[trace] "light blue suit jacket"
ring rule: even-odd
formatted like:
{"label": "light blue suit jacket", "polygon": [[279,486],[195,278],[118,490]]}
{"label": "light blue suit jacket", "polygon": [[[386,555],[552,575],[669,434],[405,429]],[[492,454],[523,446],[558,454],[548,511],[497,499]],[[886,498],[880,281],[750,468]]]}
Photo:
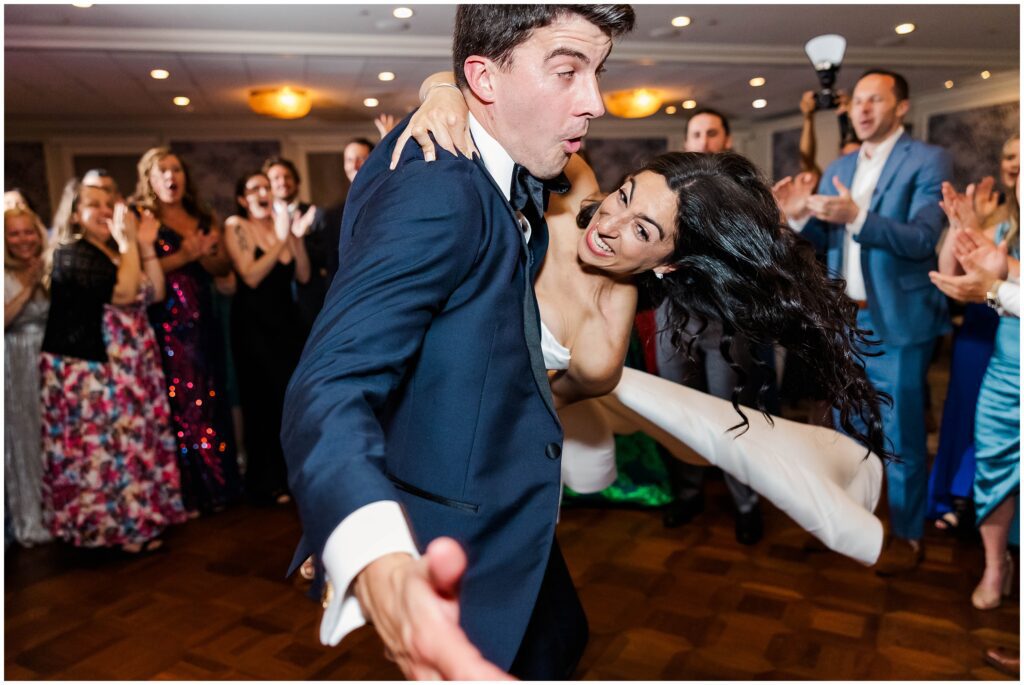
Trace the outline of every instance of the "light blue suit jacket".
{"label": "light blue suit jacket", "polygon": [[[861,244],[861,264],[875,335],[888,344],[900,346],[922,343],[943,335],[951,328],[946,298],[930,281],[928,272],[937,268],[936,248],[945,224],[944,214],[938,203],[941,198],[941,183],[952,178],[952,160],[945,150],[913,139],[905,132],[897,141],[883,169],[873,195],[862,231],[853,238]],[[839,278],[842,274],[845,226],[811,218],[802,231],[802,235],[827,252],[829,269]],[[836,175],[847,188],[852,187],[859,154],[853,152],[834,161],[823,174],[818,192],[827,195],[838,195],[832,180]]]}

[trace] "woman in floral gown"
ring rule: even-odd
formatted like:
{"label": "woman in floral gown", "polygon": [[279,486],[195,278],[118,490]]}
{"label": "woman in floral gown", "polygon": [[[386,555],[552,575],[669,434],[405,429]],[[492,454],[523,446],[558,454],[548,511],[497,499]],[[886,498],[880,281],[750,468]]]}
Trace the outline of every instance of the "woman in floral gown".
{"label": "woman in floral gown", "polygon": [[146,305],[163,296],[164,280],[154,250],[157,222],[152,216],[143,217],[141,229],[128,209],[101,188],[81,185],[76,179],[67,185],[55,223],[58,243],[53,255],[50,314],[44,336],[40,364],[42,391],[42,432],[44,456],[43,498],[51,534],[79,547],[120,547],[131,554],[156,549],[165,526],[185,520],[168,409],[155,339],[145,314]]}
{"label": "woman in floral gown", "polygon": [[155,249],[167,282],[167,298],[148,310],[158,340],[172,413],[184,502],[190,515],[220,510],[240,494],[241,484],[235,450],[231,417],[223,382],[224,358],[219,326],[213,315],[212,277],[230,273],[230,261],[220,243],[221,231],[212,215],[201,209],[184,163],[166,147],[148,150],[138,163],[138,185],[132,201],[151,210],[160,222]]}

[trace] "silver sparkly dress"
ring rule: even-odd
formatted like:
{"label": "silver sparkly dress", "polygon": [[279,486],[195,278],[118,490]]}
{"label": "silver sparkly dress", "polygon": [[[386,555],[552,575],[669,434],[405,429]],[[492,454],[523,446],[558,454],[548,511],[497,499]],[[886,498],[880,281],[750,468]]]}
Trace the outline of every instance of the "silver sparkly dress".
{"label": "silver sparkly dress", "polygon": [[[49,301],[38,289],[16,318],[5,330],[5,367],[4,384],[5,442],[4,447],[5,493],[15,539],[26,547],[52,539],[44,524],[41,497],[43,462],[40,420],[40,391],[39,368],[40,350],[46,323]],[[12,273],[4,273],[5,304],[20,292],[24,287]]]}

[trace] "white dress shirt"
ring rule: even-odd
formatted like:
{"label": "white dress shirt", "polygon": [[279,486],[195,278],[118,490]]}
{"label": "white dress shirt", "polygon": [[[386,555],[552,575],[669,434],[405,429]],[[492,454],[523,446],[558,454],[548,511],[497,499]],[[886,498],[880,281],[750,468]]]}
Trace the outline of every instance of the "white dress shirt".
{"label": "white dress shirt", "polygon": [[[326,606],[320,626],[320,639],[323,644],[333,646],[338,644],[347,634],[366,624],[367,620],[353,591],[352,583],[358,574],[373,561],[390,553],[406,553],[417,559],[420,555],[413,540],[410,526],[399,503],[394,501],[378,501],[359,508],[344,519],[328,537],[322,554],[327,578],[335,590]],[[514,161],[500,144],[469,114],[469,125],[472,136],[486,169],[503,193],[506,201],[510,200]],[[530,236],[529,223],[519,216],[527,241]]]}
{"label": "white dress shirt", "polygon": [[[842,273],[846,283],[846,293],[852,300],[867,300],[864,278],[861,266],[861,245],[853,237],[861,231],[866,220],[872,197],[884,167],[898,140],[905,130],[903,126],[899,126],[890,136],[876,146],[869,156],[865,145],[860,148],[855,172],[850,188],[851,199],[857,206],[859,210],[855,220],[847,224],[844,242]],[[790,227],[799,232],[806,224],[807,220],[790,220]],[[832,182],[830,178],[825,181]]]}

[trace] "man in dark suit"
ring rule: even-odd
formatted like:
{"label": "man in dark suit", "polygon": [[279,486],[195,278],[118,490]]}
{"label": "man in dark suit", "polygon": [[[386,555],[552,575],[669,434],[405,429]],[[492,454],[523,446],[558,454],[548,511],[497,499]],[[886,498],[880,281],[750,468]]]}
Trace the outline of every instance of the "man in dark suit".
{"label": "man in dark suit", "polygon": [[332,589],[321,626],[321,640],[332,645],[369,618],[406,676],[424,678],[497,678],[505,670],[530,679],[566,678],[572,674],[587,639],[586,622],[554,536],[560,489],[561,432],[546,379],[531,279],[547,247],[542,180],[557,178],[594,118],[604,113],[597,78],[615,37],[633,28],[633,11],[625,5],[471,5],[458,8],[453,46],[456,80],[470,108],[470,128],[480,155],[472,160],[439,152],[437,161],[427,164],[418,146],[406,146],[395,172],[387,172],[393,148],[407,121],[386,136],[359,173],[348,199],[341,236],[341,264],[288,391],[282,438],[305,535],[296,560],[315,554]]}
{"label": "man in dark suit", "polygon": [[[773,393],[765,403],[770,413],[779,413],[773,405],[774,389],[773,366],[757,365],[748,352],[748,341],[741,336],[734,336],[728,361],[721,352],[722,323],[714,320],[689,322],[685,334],[677,343],[673,343],[665,302],[656,311],[658,334],[656,341],[658,373],[661,377],[695,388],[719,398],[731,400],[740,377],[736,370],[737,365],[745,375],[743,388],[736,399],[741,405],[757,408],[759,389],[766,383]],[[663,519],[666,527],[675,527],[685,524],[704,509],[704,478],[710,467],[684,463],[668,455],[665,461],[671,477],[674,499],[665,509]],[[722,113],[710,108],[702,108],[694,111],[687,123],[684,148],[686,152],[719,153],[733,149],[729,119]],[[742,544],[753,545],[760,541],[764,532],[758,493],[728,473],[722,476],[736,508],[734,531],[736,540]],[[758,355],[766,362],[774,352],[768,347],[757,349]]]}
{"label": "man in dark suit", "polygon": [[[308,283],[299,287],[299,305],[307,327],[311,328],[324,303],[327,291],[338,269],[339,261],[338,247],[345,203],[343,198],[337,204],[322,210],[318,209],[314,222],[304,239],[311,266],[311,277]],[[356,175],[374,148],[374,144],[365,138],[355,138],[347,143],[343,151],[343,163],[348,187],[354,182]]]}
{"label": "man in dark suit", "polygon": [[926,465],[925,376],[936,338],[948,332],[950,324],[945,296],[931,285],[928,272],[936,269],[936,248],[946,220],[940,207],[941,183],[952,176],[952,161],[947,151],[912,139],[902,125],[909,108],[908,84],[901,75],[885,70],[869,70],[856,83],[849,112],[857,135],[863,143],[859,151],[839,158],[825,170],[816,195],[812,195],[806,175],[779,183],[776,196],[793,227],[827,253],[829,270],[845,279],[847,295],[858,303],[857,326],[873,331],[882,344],[870,350],[865,358],[867,373],[876,387],[892,396],[892,407],[883,407],[883,428],[900,460],[887,464],[891,537],[877,565],[877,574],[890,575],[914,569],[923,557],[922,537],[926,510],[927,469]]}

